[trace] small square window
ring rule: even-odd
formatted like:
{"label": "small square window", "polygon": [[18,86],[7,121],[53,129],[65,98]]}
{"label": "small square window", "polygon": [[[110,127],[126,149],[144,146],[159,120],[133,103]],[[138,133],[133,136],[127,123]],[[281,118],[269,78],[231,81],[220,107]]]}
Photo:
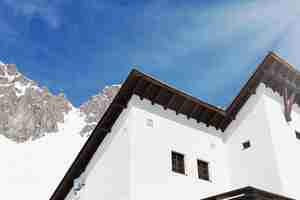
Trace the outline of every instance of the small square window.
{"label": "small square window", "polygon": [[149,127],[153,127],[153,120],[151,119],[146,119],[146,125]]}
{"label": "small square window", "polygon": [[175,152],[172,151],[172,171],[183,174],[185,174],[185,168],[184,159],[184,155],[179,153]]}
{"label": "small square window", "polygon": [[198,170],[198,175],[199,179],[207,180],[208,181],[210,180],[209,175],[209,166],[208,162],[203,161],[201,160],[197,160]]}
{"label": "small square window", "polygon": [[296,131],[295,130],[296,138],[300,140],[300,132]]}
{"label": "small square window", "polygon": [[250,141],[247,141],[242,144],[244,150],[250,148],[251,146],[251,145]]}

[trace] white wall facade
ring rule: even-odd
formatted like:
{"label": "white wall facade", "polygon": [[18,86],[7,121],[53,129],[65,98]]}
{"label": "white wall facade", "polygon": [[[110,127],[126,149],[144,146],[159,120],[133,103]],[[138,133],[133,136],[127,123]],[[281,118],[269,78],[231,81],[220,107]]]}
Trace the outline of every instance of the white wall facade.
{"label": "white wall facade", "polygon": [[[161,107],[157,105],[152,106],[149,101],[145,100],[141,101],[137,96],[133,96],[128,107],[118,120],[93,157],[86,170],[81,177],[85,185],[76,197],[71,189],[71,191],[66,199],[69,200],[78,199],[82,200],[111,199],[128,199],[132,200],[145,199],[162,198],[182,200],[184,198],[195,200],[226,191],[230,189],[226,147],[222,139],[218,136],[221,132],[217,131],[213,128],[208,128],[203,124],[187,118],[170,110],[165,110]],[[186,176],[172,171],[171,160],[171,151],[175,151],[185,155]],[[198,178],[197,165],[197,159],[205,161],[209,163],[210,175],[210,181],[206,181]],[[154,126],[149,126],[149,120],[151,120]]]}
{"label": "white wall facade", "polygon": [[82,183],[86,184],[75,196],[73,189],[71,190],[66,198],[68,200],[96,200],[101,199],[126,200],[130,200],[130,154],[130,138],[132,107],[130,104],[127,109],[123,111],[117,120],[110,133],[108,133],[101,145],[98,148],[87,167],[85,171],[81,176]]}
{"label": "white wall facade", "polygon": [[300,191],[299,187],[300,179],[300,175],[299,171],[300,167],[300,158],[297,153],[300,153],[300,140],[296,138],[295,131],[296,130],[300,131],[300,110],[297,104],[293,106],[292,116],[292,120],[289,124],[285,120],[283,112],[283,98],[269,89],[265,89],[265,98],[267,114],[269,122],[269,126],[271,131],[272,142],[274,146],[276,159],[278,164],[279,170],[279,175],[280,175],[283,187],[283,193],[287,196],[292,197],[296,199],[300,199]]}
{"label": "white wall facade", "polygon": [[[131,150],[132,154],[131,167],[131,188],[132,200],[172,199],[177,200],[187,199],[192,200],[198,200],[205,197],[229,190],[229,181],[226,158],[227,156],[226,147],[221,138],[216,135],[221,133],[212,128],[208,128],[201,123],[199,125],[194,119],[187,120],[186,116],[180,114],[176,115],[174,111],[168,110],[164,110],[161,106],[153,105],[147,100],[140,101],[138,98],[134,98],[135,106],[133,109],[133,113],[135,121],[132,136]],[[186,175],[179,174],[172,171],[171,160],[171,151],[182,153],[185,157]],[[197,167],[197,159],[205,161],[209,163],[210,181],[202,180],[198,178]],[[147,126],[147,120],[152,120],[153,126]]]}
{"label": "white wall facade", "polygon": [[[278,164],[276,159],[274,146],[272,142],[271,131],[269,128],[269,120],[267,116],[266,109],[265,89],[263,85],[260,85],[257,90],[255,95],[252,95],[238,114],[235,121],[228,127],[225,140],[228,150],[228,160],[230,173],[230,177],[232,188],[235,189],[247,186],[251,186],[268,191],[280,194],[282,194],[283,190],[281,181],[278,170]],[[251,145],[249,149],[244,149],[242,144],[247,141],[249,141]]]}
{"label": "white wall facade", "polygon": [[[297,153],[300,152],[300,140],[296,138],[295,131],[300,131],[300,109],[297,104],[293,106],[292,117],[292,122],[287,123],[284,117],[284,107],[283,98],[278,93],[274,93],[270,88],[266,88],[262,83],[257,90],[257,94],[251,97],[238,115],[236,121],[234,121],[226,131],[226,136],[225,140],[228,148],[230,176],[231,183],[234,188],[248,185],[257,187],[272,192],[284,195],[291,198],[300,199],[300,193],[299,186],[300,175],[299,171],[300,167],[300,158],[298,158]],[[251,140],[251,148],[242,151],[241,143],[247,140]]]}
{"label": "white wall facade", "polygon": [[[262,84],[258,88],[256,94],[250,97],[237,116],[224,133],[212,127],[206,127],[203,123],[199,123],[180,114],[176,115],[174,111],[164,109],[158,105],[153,105],[147,100],[140,100],[137,96],[133,96],[127,109],[124,110],[111,131],[107,136],[93,157],[82,177],[86,184],[80,193],[80,200],[111,199],[115,200],[166,199],[180,200],[185,199],[196,200],[246,186],[252,186],[272,192],[300,199],[300,193],[297,187],[297,181],[300,180],[300,174],[296,172],[300,167],[300,163],[296,153],[300,151],[300,141],[295,138],[294,127],[300,131],[300,116],[297,108],[293,113],[293,124],[289,125],[285,122],[282,110],[282,99]],[[171,152],[174,151],[184,154],[186,172],[185,176],[172,171]],[[209,163],[210,182],[198,178],[197,168],[197,158]],[[247,149],[242,149],[242,142],[250,141],[251,147]],[[67,200],[75,199],[71,190]]]}

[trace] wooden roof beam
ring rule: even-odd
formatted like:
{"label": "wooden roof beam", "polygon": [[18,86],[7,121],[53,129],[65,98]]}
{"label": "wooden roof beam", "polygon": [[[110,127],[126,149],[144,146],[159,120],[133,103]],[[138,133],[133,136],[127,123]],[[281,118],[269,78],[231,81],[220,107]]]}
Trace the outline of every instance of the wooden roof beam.
{"label": "wooden roof beam", "polygon": [[231,121],[235,120],[236,116],[237,115],[233,113],[231,114],[227,114],[221,121],[217,127],[222,129],[222,131],[224,131],[226,127],[224,127],[227,121]]}
{"label": "wooden roof beam", "polygon": [[137,81],[135,85],[133,91],[133,95],[135,93],[140,86],[144,79],[142,78],[144,77],[140,77]]}
{"label": "wooden roof beam", "polygon": [[157,95],[152,99],[156,102],[157,102],[163,92],[163,88],[161,87],[160,87],[158,92]]}
{"label": "wooden roof beam", "polygon": [[226,118],[227,117],[222,117],[216,125],[217,130],[221,128],[222,131],[224,131],[222,128],[223,125]]}
{"label": "wooden roof beam", "polygon": [[139,95],[141,100],[143,100],[151,88],[152,87],[152,83],[148,82],[147,83],[145,89],[144,87],[144,92],[143,92]]}
{"label": "wooden roof beam", "polygon": [[137,82],[135,87],[134,88],[132,92],[132,94],[137,94],[140,98],[142,101],[143,99],[140,95],[139,93],[138,95],[139,88],[140,90],[141,85],[144,80],[142,76]]}
{"label": "wooden roof beam", "polygon": [[296,87],[297,87],[296,80],[297,82],[297,77],[295,73],[291,74],[291,76],[290,83],[294,85]]}
{"label": "wooden roof beam", "polygon": [[211,125],[218,116],[218,113],[216,111],[208,121],[209,125],[210,123]]}
{"label": "wooden roof beam", "polygon": [[205,108],[201,107],[199,107],[198,113],[201,113],[197,116],[195,116],[195,118],[198,124],[200,122],[200,118],[203,113],[204,110],[205,112]]}
{"label": "wooden roof beam", "polygon": [[168,99],[168,101],[164,107],[165,109],[170,108],[170,107],[173,103],[175,100],[177,96],[176,94],[173,94],[170,99],[169,101]]}
{"label": "wooden roof beam", "polygon": [[298,94],[300,94],[300,88],[298,88],[296,84],[293,83],[295,82],[292,82],[289,80],[281,76],[277,76],[276,78],[282,87],[283,90],[286,87],[291,90],[292,90]]}
{"label": "wooden roof beam", "polygon": [[250,95],[256,94],[256,89],[258,88],[255,87],[253,87],[249,89],[248,92]]}
{"label": "wooden roof beam", "polygon": [[200,121],[204,123],[205,123],[204,120],[206,118],[208,111],[207,109],[203,109],[201,112],[201,113],[197,119],[198,124]]}
{"label": "wooden roof beam", "polygon": [[193,117],[198,110],[199,106],[196,104],[195,104],[191,112],[187,114],[187,118],[189,119],[189,118]]}
{"label": "wooden roof beam", "polygon": [[[264,78],[263,78],[266,84],[266,87],[269,87],[269,83],[273,80],[276,75],[276,70],[277,66],[278,66],[280,65],[276,62],[273,62],[269,68],[267,69],[265,69],[263,70],[264,74]],[[272,89],[274,90],[273,87]]]}
{"label": "wooden roof beam", "polygon": [[186,104],[188,101],[187,99],[184,99],[183,103],[181,104],[176,112],[176,114],[183,113],[183,109]]}
{"label": "wooden roof beam", "polygon": [[154,105],[158,98],[161,93],[162,88],[160,86],[156,86],[158,87],[157,91],[155,91],[153,96],[150,100],[152,105]]}

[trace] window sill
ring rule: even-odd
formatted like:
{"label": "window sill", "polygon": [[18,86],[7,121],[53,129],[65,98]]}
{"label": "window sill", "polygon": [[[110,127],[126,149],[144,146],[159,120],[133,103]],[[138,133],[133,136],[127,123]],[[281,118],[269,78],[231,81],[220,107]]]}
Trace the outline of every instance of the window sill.
{"label": "window sill", "polygon": [[174,171],[170,171],[174,174],[178,175],[189,176],[185,173],[182,173]]}
{"label": "window sill", "polygon": [[197,181],[202,183],[213,184],[215,183],[211,180],[208,180],[197,178]]}

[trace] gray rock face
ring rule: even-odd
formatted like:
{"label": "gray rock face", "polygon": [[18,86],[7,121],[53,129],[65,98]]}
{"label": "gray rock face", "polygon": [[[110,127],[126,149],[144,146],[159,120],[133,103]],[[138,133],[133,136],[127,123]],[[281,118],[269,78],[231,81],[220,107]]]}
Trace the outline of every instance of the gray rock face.
{"label": "gray rock face", "polygon": [[[64,94],[54,95],[45,87],[41,87],[35,82],[28,79],[17,71],[16,65],[7,64],[5,65],[0,64],[0,134],[1,134],[17,142],[24,142],[31,139],[32,140],[42,137],[47,133],[58,132],[58,123],[64,123],[64,116],[73,108],[71,103],[65,98]],[[109,105],[119,90],[120,86],[114,85],[115,86],[105,87],[103,91],[97,95],[92,97],[85,103],[80,106],[80,112],[85,118],[86,125],[85,123],[79,134],[83,136],[91,132],[95,127]]]}
{"label": "gray rock face", "polygon": [[119,90],[120,89],[120,85],[112,85],[114,86],[105,87],[102,92],[97,95],[92,97],[85,103],[80,106],[80,111],[84,113],[86,115],[85,122],[87,123],[80,133],[82,135],[89,133],[94,129],[106,110]]}
{"label": "gray rock face", "polygon": [[0,65],[0,134],[1,134],[17,142],[23,142],[29,139],[35,139],[41,137],[46,133],[55,132],[58,130],[58,122],[64,123],[64,114],[69,112],[72,107],[71,103],[62,95],[55,96],[46,89],[41,89],[35,82],[28,79],[18,72],[15,65]]}

